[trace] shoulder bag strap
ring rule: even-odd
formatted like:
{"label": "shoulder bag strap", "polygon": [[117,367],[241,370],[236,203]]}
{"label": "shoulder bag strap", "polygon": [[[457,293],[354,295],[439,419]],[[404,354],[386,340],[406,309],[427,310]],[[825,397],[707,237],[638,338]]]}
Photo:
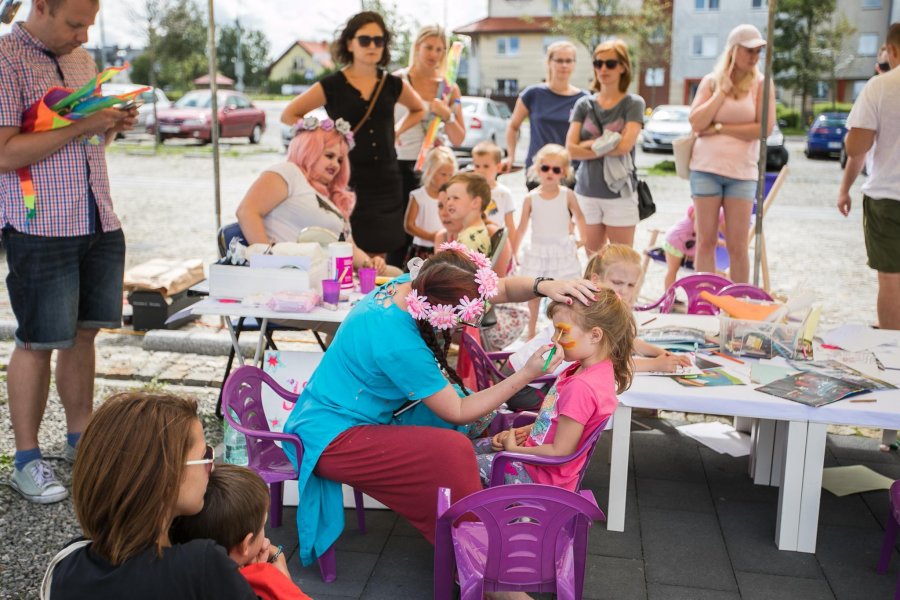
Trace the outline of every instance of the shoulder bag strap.
{"label": "shoulder bag strap", "polygon": [[352,133],[355,135],[365,122],[367,121],[371,114],[383,88],[385,81],[388,77],[388,73],[384,72],[377,85],[370,100],[366,113],[356,126],[352,128]]}
{"label": "shoulder bag strap", "polygon": [[599,129],[600,134],[602,135],[604,131],[604,127],[600,118],[596,111],[596,100],[594,96],[590,96],[590,101],[591,111],[593,115],[595,121]]}
{"label": "shoulder bag strap", "polygon": [[52,583],[52,575],[56,565],[71,554],[91,543],[91,540],[80,540],[69,545],[64,548],[53,558],[48,566],[43,578],[40,590],[40,600],[50,600],[50,595]]}

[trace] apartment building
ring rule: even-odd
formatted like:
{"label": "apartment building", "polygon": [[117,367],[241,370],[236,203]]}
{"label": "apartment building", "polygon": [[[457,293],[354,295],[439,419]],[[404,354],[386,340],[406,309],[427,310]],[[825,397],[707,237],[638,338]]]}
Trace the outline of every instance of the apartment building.
{"label": "apartment building", "polygon": [[[488,0],[488,17],[455,29],[453,33],[469,36],[471,41],[468,65],[469,93],[491,96],[514,97],[527,86],[546,80],[545,52],[550,43],[567,38],[552,32],[554,16],[571,12],[575,3],[570,0]],[[647,99],[658,97],[661,104],[669,97],[669,75],[668,62],[651,66],[648,73],[638,65],[634,65],[639,71],[634,78],[633,89]],[[592,75],[590,50],[576,43],[577,50],[576,67],[571,80],[572,85],[588,88]],[[640,5],[640,0],[625,0],[622,5],[634,8]],[[597,32],[597,42],[606,37],[603,32]]]}

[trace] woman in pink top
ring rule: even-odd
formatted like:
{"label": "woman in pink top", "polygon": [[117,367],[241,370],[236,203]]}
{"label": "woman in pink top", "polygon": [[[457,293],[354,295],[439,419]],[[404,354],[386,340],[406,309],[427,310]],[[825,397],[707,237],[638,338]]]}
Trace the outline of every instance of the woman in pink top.
{"label": "woman in pink top", "polygon": [[[762,102],[763,76],[757,68],[761,51],[766,42],[754,26],[747,24],[733,28],[728,37],[725,51],[720,57],[713,72],[702,79],[691,107],[690,122],[698,138],[694,146],[690,166],[691,193],[694,199],[697,238],[695,267],[698,272],[714,272],[719,213],[720,208],[724,208],[731,279],[736,282],[747,282],[749,277],[748,236],[758,177],[759,142],[762,116]],[[770,96],[767,135],[771,133],[775,118],[774,85]]]}
{"label": "woman in pink top", "polygon": [[[544,400],[539,415],[532,425],[499,433],[492,438],[477,441],[475,450],[482,482],[486,484],[490,481],[494,452],[505,450],[525,454],[559,457],[572,454],[614,411],[617,405],[617,394],[630,387],[633,371],[632,357],[636,326],[629,307],[614,291],[605,288],[595,293],[596,299],[590,306],[552,302],[547,312],[557,331],[557,352],[561,350],[565,360],[575,362],[559,376],[554,387]],[[537,483],[551,485],[575,491],[579,474],[588,456],[583,456],[559,466],[535,466],[512,462],[504,478],[507,483]]]}

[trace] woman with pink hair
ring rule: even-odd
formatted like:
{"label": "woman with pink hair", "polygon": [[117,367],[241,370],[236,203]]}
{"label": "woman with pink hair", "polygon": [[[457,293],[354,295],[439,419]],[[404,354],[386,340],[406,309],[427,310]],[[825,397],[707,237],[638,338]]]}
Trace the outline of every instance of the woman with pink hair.
{"label": "woman with pink hair", "polygon": [[[307,117],[294,126],[295,135],[289,147],[286,161],[266,169],[251,186],[236,212],[241,231],[249,243],[295,242],[302,230],[308,227],[320,227],[333,232],[336,237],[352,242],[349,217],[356,203],[356,195],[348,189],[350,170],[348,154],[354,143],[349,124],[342,119],[332,120]],[[375,267],[380,275],[385,271],[385,261],[380,257],[371,257],[354,245],[354,268]]]}

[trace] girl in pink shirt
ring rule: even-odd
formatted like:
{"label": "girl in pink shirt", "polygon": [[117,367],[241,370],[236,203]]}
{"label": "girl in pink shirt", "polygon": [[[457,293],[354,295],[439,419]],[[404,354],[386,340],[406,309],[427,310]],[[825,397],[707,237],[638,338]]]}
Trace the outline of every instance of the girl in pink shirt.
{"label": "girl in pink shirt", "polygon": [[[629,308],[612,290],[603,289],[596,293],[597,300],[589,306],[552,302],[547,312],[557,331],[556,352],[563,352],[564,359],[575,363],[563,372],[542,405],[538,417],[532,425],[499,433],[490,439],[476,443],[476,454],[483,483],[489,483],[494,452],[504,450],[525,454],[556,457],[571,455],[613,413],[617,405],[617,395],[629,387],[633,371],[632,356],[636,327]],[[582,455],[577,459],[558,466],[535,466],[513,462],[505,475],[506,483],[536,483],[553,485],[574,491],[587,455]]]}

